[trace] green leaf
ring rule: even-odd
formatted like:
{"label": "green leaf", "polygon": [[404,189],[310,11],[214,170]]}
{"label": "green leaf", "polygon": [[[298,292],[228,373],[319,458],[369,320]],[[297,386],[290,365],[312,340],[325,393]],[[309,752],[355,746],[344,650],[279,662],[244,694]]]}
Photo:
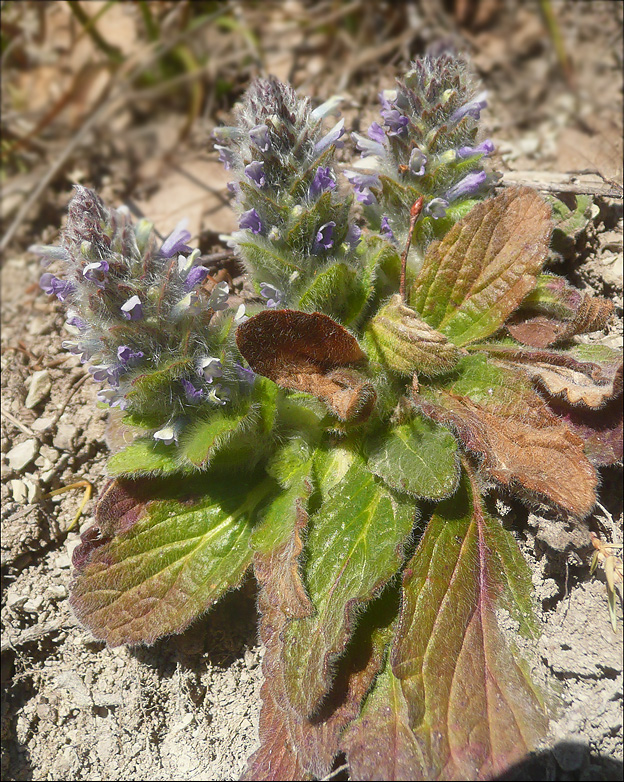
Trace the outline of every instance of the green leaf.
{"label": "green leaf", "polygon": [[[70,600],[77,617],[99,639],[105,640],[109,645],[151,643],[164,635],[181,632],[226,592],[239,584],[251,562],[252,553],[249,543],[252,527],[267,497],[274,489],[273,480],[245,481],[238,475],[228,482],[206,480],[171,484],[180,498],[140,503],[131,482],[116,490],[122,497],[106,504],[107,513],[98,513],[96,526],[83,536],[83,543],[74,559],[77,569]],[[158,494],[158,486],[150,481],[152,496]],[[184,495],[185,491],[194,493],[194,500]],[[136,509],[130,516],[127,508],[134,505]]]}
{"label": "green leaf", "polygon": [[357,285],[356,270],[344,263],[337,263],[329,266],[315,276],[300,297],[296,308],[308,312],[320,311],[342,322],[347,305],[353,289]]}
{"label": "green leaf", "polygon": [[[464,479],[455,495],[438,506],[405,573],[402,609],[391,661],[394,674],[401,682],[416,740],[422,750],[424,769],[414,768],[414,778],[476,779],[497,776],[532,750],[547,732],[548,718],[544,703],[499,629],[496,618],[501,591],[518,616],[530,610],[531,580],[512,537],[485,513],[472,481]],[[536,627],[534,618],[520,626],[522,631]]]}
{"label": "green leaf", "polygon": [[406,423],[394,426],[374,442],[368,461],[369,469],[384,480],[392,488],[419,497],[429,499],[441,499],[447,497],[456,490],[459,479],[459,464],[456,439],[450,431],[423,417],[417,417]]}
{"label": "green leaf", "polygon": [[112,455],[107,462],[107,468],[108,474],[114,477],[122,476],[163,475],[174,472],[187,472],[193,469],[189,464],[181,464],[177,450],[172,446],[157,442],[151,438],[140,438],[124,449]]}
{"label": "green leaf", "polygon": [[486,337],[499,329],[533,287],[547,254],[551,227],[549,207],[534,190],[519,187],[508,189],[498,196],[477,205],[468,215],[453,226],[444,239],[429,246],[422,269],[410,292],[409,304],[418,311],[429,325],[445,334],[458,347]]}
{"label": "green leaf", "polygon": [[315,712],[331,687],[333,662],[342,653],[353,630],[358,606],[371,600],[397,571],[403,559],[403,548],[411,530],[414,514],[414,503],[396,497],[369,473],[361,456],[355,456],[351,465],[341,481],[321,490],[326,499],[311,519],[311,527],[306,547],[307,557],[305,580],[309,596],[316,610],[315,616],[291,622],[285,633],[284,658],[286,688],[291,705],[300,715],[309,716]]}
{"label": "green leaf", "polygon": [[397,279],[400,268],[400,257],[395,247],[386,240],[376,234],[367,234],[362,239],[357,248],[357,254],[359,261],[358,269],[359,273],[358,286],[353,288],[347,306],[343,319],[344,325],[357,325],[376,300],[389,294],[395,287],[389,285],[387,291],[380,277],[385,277],[389,274]]}
{"label": "green leaf", "polygon": [[199,419],[185,429],[179,445],[180,453],[196,467],[207,468],[218,451],[246,433],[252,426],[251,418],[226,406],[226,409],[218,409],[210,411],[209,417]]}

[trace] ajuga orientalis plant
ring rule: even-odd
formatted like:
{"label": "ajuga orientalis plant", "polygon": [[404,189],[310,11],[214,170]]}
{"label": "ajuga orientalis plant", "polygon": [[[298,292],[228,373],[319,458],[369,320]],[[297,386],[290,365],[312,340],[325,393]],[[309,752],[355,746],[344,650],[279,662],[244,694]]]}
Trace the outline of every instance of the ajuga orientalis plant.
{"label": "ajuga orientalis plant", "polygon": [[34,248],[56,264],[40,281],[44,290],[65,302],[71,337],[63,345],[88,363],[103,403],[115,408],[132,443],[109,458],[109,482],[75,556],[71,603],[80,621],[109,645],[151,643],[165,634],[180,633],[253,570],[259,588],[260,637],[266,648],[259,748],[250,759],[246,779],[302,779],[326,776],[342,752],[352,779],[477,779],[498,775],[537,745],[548,725],[549,697],[538,689],[496,621],[504,609],[522,635],[537,638],[529,572],[513,536],[487,511],[486,496],[493,488],[565,517],[586,518],[596,502],[597,468],[622,460],[622,362],[617,351],[575,340],[575,335],[603,328],[612,308],[608,301],[583,294],[562,278],[543,271],[554,230],[560,233],[580,215],[523,187],[500,188],[482,166],[493,146],[478,136],[478,118],[486,103],[460,59],[446,56],[417,60],[394,89],[382,92],[380,116],[365,135],[352,134],[361,156],[341,172],[335,150],[344,143],[344,121],[325,123],[337,100],[316,107],[274,78],[257,80],[234,111],[233,125],[215,130],[216,147],[231,176],[232,205],[240,228],[227,239],[246,270],[256,303],[231,307],[229,283],[213,278],[181,226],[162,244],[147,221],[133,223],[126,209],[107,208],[93,191],[77,186],[60,247]]}

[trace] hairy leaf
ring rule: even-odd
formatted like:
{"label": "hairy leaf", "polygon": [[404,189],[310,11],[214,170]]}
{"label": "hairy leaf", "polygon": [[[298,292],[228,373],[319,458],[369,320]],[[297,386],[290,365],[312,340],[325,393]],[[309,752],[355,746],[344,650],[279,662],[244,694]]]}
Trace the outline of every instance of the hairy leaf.
{"label": "hairy leaf", "polygon": [[396,780],[427,779],[426,773],[427,765],[420,742],[411,727],[408,708],[401,682],[393,673],[391,665],[387,662],[384,670],[377,678],[374,688],[367,698],[361,713],[346,730],[341,741],[341,750],[346,754],[351,780]]}
{"label": "hairy leaf", "polygon": [[234,410],[229,406],[224,410],[212,410],[209,416],[196,420],[186,428],[180,443],[180,452],[190,462],[197,467],[207,468],[216,454],[234,440],[239,438],[252,428],[252,421],[249,417],[245,417],[244,412]]}
{"label": "hairy leaf", "polygon": [[461,355],[461,350],[442,334],[431,327],[420,318],[416,312],[402,303],[398,293],[372,318],[365,333],[374,344],[374,352],[379,354],[380,360],[391,369],[405,375],[419,374],[432,375],[447,372],[452,369]]}
{"label": "hairy leaf", "polygon": [[[502,594],[508,603],[516,604],[516,614],[523,615],[530,605],[531,583],[529,574],[510,535],[485,513],[473,481],[463,480],[459,492],[438,506],[406,571],[399,628],[391,658],[394,675],[400,679],[412,730],[421,755],[412,751],[413,762],[421,764],[409,778],[442,779],[482,779],[499,774],[534,748],[546,731],[548,718],[542,700],[499,630],[495,612]],[[375,724],[370,728],[373,741]]]}
{"label": "hairy leaf", "polygon": [[604,327],[613,310],[614,304],[606,299],[583,294],[562,278],[551,275],[540,275],[535,288],[525,299],[520,307],[507,322],[506,327],[510,334],[521,343],[540,349],[578,334],[600,330]]}
{"label": "hairy leaf", "polygon": [[316,611],[314,616],[293,622],[285,632],[284,658],[286,686],[290,703],[302,715],[308,717],[318,711],[321,701],[330,689],[332,678],[332,665],[344,650],[354,627],[356,612],[361,605],[371,600],[397,571],[402,562],[403,548],[411,530],[415,504],[394,496],[367,471],[363,458],[356,456],[345,476],[329,493],[329,497],[314,514],[306,547],[307,555],[305,578],[308,593]]}
{"label": "hairy leaf", "polygon": [[169,446],[157,442],[151,438],[140,438],[124,449],[112,455],[107,462],[107,471],[112,477],[123,476],[165,475],[169,473],[187,471],[191,469],[190,465],[184,465],[180,462],[177,452]]}
{"label": "hairy leaf", "polygon": [[330,266],[318,273],[300,296],[297,309],[309,312],[321,311],[332,317],[342,321],[347,311],[347,303],[350,296],[357,286],[356,272],[354,268],[344,263],[337,263]]}
{"label": "hairy leaf", "polygon": [[293,310],[265,310],[239,326],[235,339],[240,351],[254,371],[269,378],[282,387],[313,394],[323,400],[334,414],[343,420],[365,420],[371,412],[375,399],[373,386],[348,367],[366,362],[366,357],[353,336],[339,324],[321,313],[306,313]]}
{"label": "hairy leaf", "polygon": [[[78,618],[95,636],[111,645],[149,643],[166,634],[181,632],[227,591],[239,584],[251,562],[250,533],[260,507],[275,486],[269,479],[254,483],[235,481],[208,482],[204,475],[202,483],[188,483],[186,488],[173,479],[164,492],[165,484],[122,482],[113,484],[96,510],[96,525],[85,532],[82,545],[75,554],[76,571],[70,602]],[[159,491],[166,497],[178,496],[153,502],[148,497],[158,497]]]}
{"label": "hairy leaf", "polygon": [[417,417],[408,422],[394,426],[375,441],[368,459],[368,466],[371,471],[382,478],[391,488],[427,499],[441,499],[448,496],[455,491],[459,478],[459,465],[456,440],[449,431],[421,417]]}
{"label": "hairy leaf", "polygon": [[535,191],[528,188],[514,187],[478,205],[452,228],[442,240],[429,246],[422,269],[410,293],[410,305],[419,312],[429,325],[442,332],[459,347],[486,337],[499,328],[533,288],[547,254],[551,227],[550,208]]}
{"label": "hairy leaf", "polygon": [[521,412],[494,404],[478,404],[467,398],[442,390],[427,394],[427,399],[419,394],[414,400],[424,414],[438,422],[453,427],[464,447],[481,458],[480,467],[487,477],[505,486],[538,495],[580,518],[587,516],[596,502],[597,475],[584,452],[582,440],[562,421],[553,414],[544,401],[536,395],[524,397],[525,409]]}
{"label": "hairy leaf", "polygon": [[514,368],[521,371],[536,382],[538,386],[550,396],[559,397],[569,405],[581,405],[595,410],[622,394],[622,357],[620,353],[605,346],[593,345],[578,345],[564,352],[534,349],[505,344],[491,343],[472,347],[488,354],[501,366]]}
{"label": "hairy leaf", "polygon": [[283,653],[285,629],[293,618],[306,616],[313,607],[299,596],[306,593],[299,576],[299,556],[302,548],[301,537],[307,518],[299,509],[291,537],[270,554],[257,553],[254,558],[254,569],[261,588],[258,604],[261,615],[260,636],[267,649],[262,663],[265,680],[261,690],[262,702],[259,731],[261,747],[251,756],[244,780],[295,780],[325,777],[330,772],[333,761],[339,750],[339,738],[344,728],[358,713],[363,699],[381,665],[389,628],[397,613],[397,596],[386,593],[371,604],[362,619],[348,651],[337,671],[335,686],[318,719],[312,721],[292,708],[288,699],[284,676]]}

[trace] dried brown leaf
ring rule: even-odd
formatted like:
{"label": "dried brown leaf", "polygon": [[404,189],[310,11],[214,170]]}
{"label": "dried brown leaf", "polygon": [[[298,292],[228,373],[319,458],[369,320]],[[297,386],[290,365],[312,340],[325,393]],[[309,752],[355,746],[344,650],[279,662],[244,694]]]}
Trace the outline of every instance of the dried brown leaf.
{"label": "dried brown leaf", "polygon": [[311,393],[324,401],[332,413],[343,420],[364,420],[370,415],[376,396],[372,385],[349,367],[365,363],[366,358],[357,341],[347,330],[328,316],[320,313],[306,313],[294,310],[265,310],[239,326],[236,336],[238,348],[254,371],[272,380],[283,388]]}

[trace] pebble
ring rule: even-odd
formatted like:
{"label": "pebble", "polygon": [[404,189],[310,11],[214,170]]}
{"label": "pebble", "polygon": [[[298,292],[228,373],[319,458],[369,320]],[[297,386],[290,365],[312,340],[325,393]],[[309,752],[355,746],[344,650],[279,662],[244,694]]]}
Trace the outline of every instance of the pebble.
{"label": "pebble", "polygon": [[33,336],[38,336],[48,334],[52,331],[52,323],[50,318],[45,318],[39,315],[35,315],[30,321],[28,328],[28,333]]}
{"label": "pebble", "polygon": [[77,431],[75,426],[68,424],[58,424],[57,433],[53,439],[53,444],[57,449],[65,451],[71,451],[73,448],[73,441]]}
{"label": "pebble", "polygon": [[43,417],[37,419],[30,425],[33,430],[37,432],[42,432],[50,428],[54,424],[55,418],[53,417]]}
{"label": "pebble", "polygon": [[21,471],[31,462],[35,459],[38,453],[39,442],[35,438],[31,438],[17,445],[6,454],[10,467],[17,472]]}
{"label": "pebble", "polygon": [[33,373],[30,379],[30,387],[24,404],[27,409],[32,409],[42,402],[48,395],[51,389],[51,379],[48,371],[44,369]]}
{"label": "pebble", "polygon": [[37,613],[43,604],[44,600],[42,595],[39,595],[34,598],[28,599],[23,605],[23,610],[28,613]]}
{"label": "pebble", "polygon": [[603,258],[600,272],[602,277],[607,284],[617,289],[622,290],[623,286],[624,268],[624,256],[621,252],[609,258]]}
{"label": "pebble", "polygon": [[15,502],[22,504],[33,503],[41,497],[41,491],[39,485],[35,481],[27,480],[13,479],[10,483],[11,489]]}

